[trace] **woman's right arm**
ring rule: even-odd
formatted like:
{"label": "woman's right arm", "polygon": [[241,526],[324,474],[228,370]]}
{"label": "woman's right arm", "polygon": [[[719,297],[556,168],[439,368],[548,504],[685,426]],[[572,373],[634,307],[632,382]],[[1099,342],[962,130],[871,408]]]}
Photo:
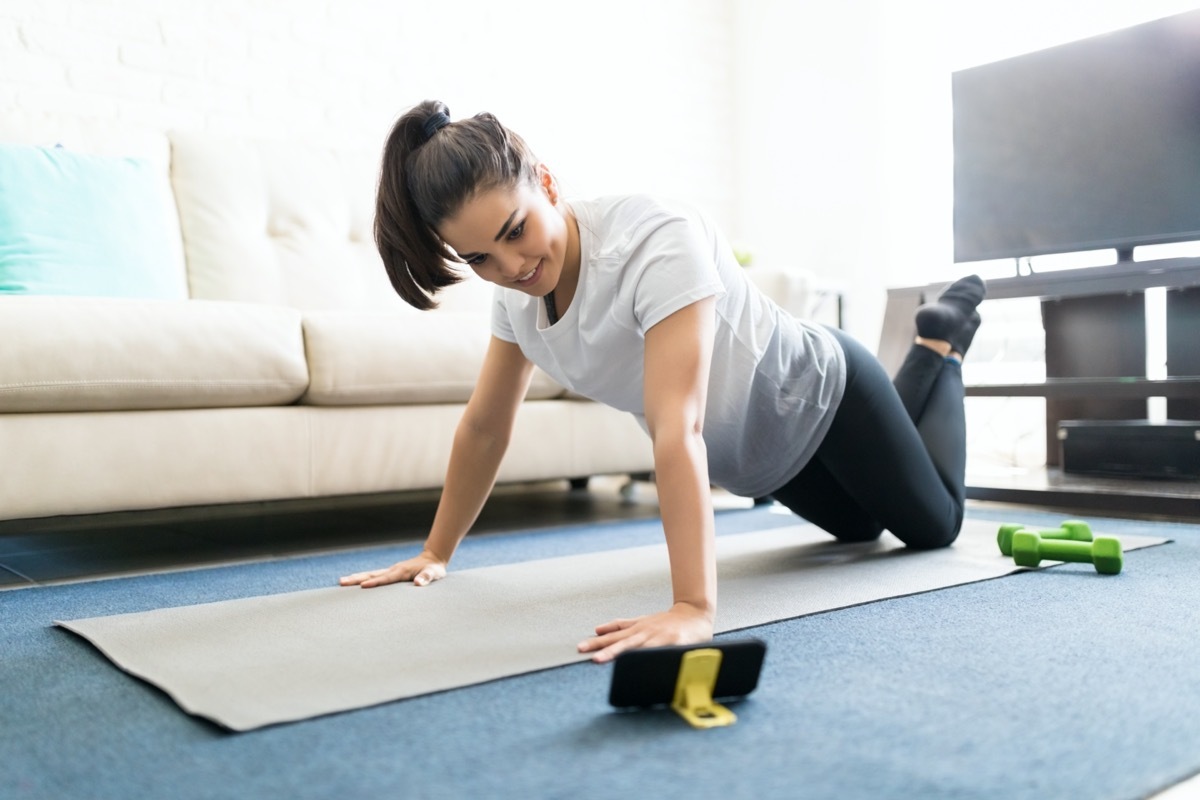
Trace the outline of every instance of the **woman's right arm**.
{"label": "woman's right arm", "polygon": [[447,565],[455,550],[477,518],[491,490],[510,439],[516,415],[532,377],[533,367],[516,344],[492,337],[478,381],[456,430],[445,482],[433,523],[421,554],[384,569],[363,572],[341,578],[341,585],[358,585],[365,588],[404,581],[424,585],[445,576]]}

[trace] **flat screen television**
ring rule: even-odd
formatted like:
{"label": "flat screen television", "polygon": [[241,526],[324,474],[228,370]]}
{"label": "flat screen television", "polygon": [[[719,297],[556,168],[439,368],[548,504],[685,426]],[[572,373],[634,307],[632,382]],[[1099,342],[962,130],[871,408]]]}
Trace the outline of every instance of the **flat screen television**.
{"label": "flat screen television", "polygon": [[954,171],[954,261],[965,262],[1117,248],[1120,260],[1129,260],[1134,246],[1200,240],[1200,9],[1114,32],[955,72],[952,76]]}

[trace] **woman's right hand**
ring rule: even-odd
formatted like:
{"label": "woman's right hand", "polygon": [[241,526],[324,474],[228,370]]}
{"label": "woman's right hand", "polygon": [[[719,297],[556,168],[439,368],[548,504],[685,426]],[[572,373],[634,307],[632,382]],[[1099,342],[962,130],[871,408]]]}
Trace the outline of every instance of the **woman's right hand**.
{"label": "woman's right hand", "polygon": [[395,564],[385,569],[362,572],[343,577],[338,582],[343,586],[357,585],[364,589],[399,582],[410,581],[417,586],[423,586],[446,576],[446,562],[426,549],[418,556]]}

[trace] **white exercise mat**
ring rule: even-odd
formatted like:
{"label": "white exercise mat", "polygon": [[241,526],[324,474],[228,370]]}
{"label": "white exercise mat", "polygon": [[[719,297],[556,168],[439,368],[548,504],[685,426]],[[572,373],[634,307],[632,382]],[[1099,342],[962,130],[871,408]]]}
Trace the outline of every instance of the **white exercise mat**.
{"label": "white exercise mat", "polygon": [[[586,660],[574,647],[599,623],[666,609],[672,601],[665,544],[459,571],[425,588],[402,584],[372,589],[337,587],[56,623],[88,639],[122,669],[163,689],[185,710],[239,731],[363,707]],[[968,522],[952,549],[910,552],[888,533],[874,543],[845,546],[809,524],[718,538],[719,602],[718,633],[833,609],[998,577],[1019,570],[996,549],[996,522]],[[1126,550],[1167,540],[1121,536]]]}

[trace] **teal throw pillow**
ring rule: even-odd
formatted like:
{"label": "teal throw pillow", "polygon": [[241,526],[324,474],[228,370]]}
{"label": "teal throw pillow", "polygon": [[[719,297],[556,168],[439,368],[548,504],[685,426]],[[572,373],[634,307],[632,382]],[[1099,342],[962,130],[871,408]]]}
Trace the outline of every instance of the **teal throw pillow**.
{"label": "teal throw pillow", "polygon": [[172,211],[165,199],[161,175],[151,162],[142,159],[101,157],[75,153],[64,149],[0,144],[0,294],[72,295],[184,299],[187,293],[177,244],[168,225]]}

